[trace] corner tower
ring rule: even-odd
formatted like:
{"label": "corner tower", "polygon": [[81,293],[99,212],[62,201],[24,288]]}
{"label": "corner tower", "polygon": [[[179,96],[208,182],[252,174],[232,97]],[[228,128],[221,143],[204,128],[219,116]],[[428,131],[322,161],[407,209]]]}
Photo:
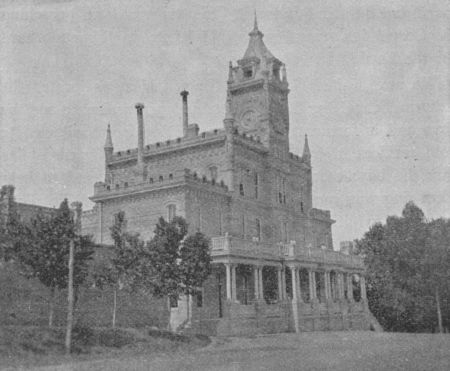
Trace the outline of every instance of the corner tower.
{"label": "corner tower", "polygon": [[238,60],[235,67],[230,61],[227,95],[227,99],[231,101],[231,110],[235,120],[235,127],[239,132],[259,138],[264,145],[275,155],[289,152],[289,139],[288,86],[285,65],[268,50],[263,41],[263,34],[258,28],[256,14],[253,29],[249,34],[250,38],[247,49],[242,59]]}

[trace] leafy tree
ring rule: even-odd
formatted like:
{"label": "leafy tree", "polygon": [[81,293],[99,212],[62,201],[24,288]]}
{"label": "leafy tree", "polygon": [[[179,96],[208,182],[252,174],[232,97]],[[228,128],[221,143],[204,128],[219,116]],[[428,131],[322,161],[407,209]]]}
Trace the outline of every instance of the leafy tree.
{"label": "leafy tree", "polygon": [[[145,275],[149,280],[148,286],[152,288],[154,296],[177,296],[181,293],[188,295],[197,294],[199,289],[210,274],[211,270],[211,259],[209,251],[209,242],[203,234],[198,232],[193,235],[187,235],[187,225],[185,219],[181,217],[175,217],[172,221],[168,222],[161,218],[156,226],[154,238],[147,244],[148,252],[148,270]],[[187,314],[188,322],[190,317],[189,310],[189,299],[187,302]]]}
{"label": "leafy tree", "polygon": [[209,241],[202,233],[197,232],[193,235],[187,236],[182,243],[179,252],[179,277],[182,291],[186,294],[194,294],[198,288],[202,286],[204,282],[211,273],[211,258],[209,250]]}
{"label": "leafy tree", "polygon": [[28,238],[27,243],[23,245],[18,254],[19,262],[28,269],[28,276],[35,277],[39,279],[42,283],[50,289],[49,327],[53,325],[53,320],[56,291],[67,287],[68,281],[68,267],[69,245],[70,240],[74,239],[75,244],[74,261],[74,283],[75,291],[78,292],[79,287],[85,280],[88,274],[88,262],[92,259],[93,249],[93,244],[89,236],[83,236],[77,237],[75,233],[75,225],[71,211],[69,208],[67,199],[65,199],[53,215],[46,217],[40,214],[33,220],[29,229]]}
{"label": "leafy tree", "polygon": [[[449,259],[444,257],[448,252],[448,248],[444,248],[445,240],[449,235],[446,234],[443,222],[427,222],[422,211],[413,202],[408,202],[405,206],[401,217],[392,216],[388,217],[385,224],[378,223],[372,226],[362,239],[358,241],[358,248],[365,260],[368,276],[368,295],[369,307],[386,330],[415,332],[420,331],[431,331],[435,328],[436,318],[433,302],[434,298],[439,303],[439,294],[444,292],[445,283],[450,271]],[[437,296],[435,292],[438,286]]]}
{"label": "leafy tree", "polygon": [[153,295],[160,297],[168,295],[177,295],[180,291],[180,270],[178,265],[180,261],[180,244],[187,234],[187,224],[183,217],[174,217],[169,223],[161,217],[154,231],[154,238],[147,244],[146,257],[145,261],[149,263],[144,267],[149,287],[151,288]]}
{"label": "leafy tree", "polygon": [[112,327],[116,326],[117,300],[117,294],[120,289],[125,289],[133,291],[143,287],[144,280],[142,276],[143,266],[145,265],[144,242],[140,239],[138,234],[127,233],[125,230],[126,224],[125,213],[121,211],[116,214],[114,223],[110,230],[114,245],[110,258],[95,266],[93,275],[95,284],[101,288],[110,286],[113,290],[113,304]]}
{"label": "leafy tree", "polygon": [[[439,332],[443,332],[444,324],[444,320],[446,326],[450,326],[450,245],[450,220],[442,219],[433,220],[429,224],[429,234],[427,244],[427,254],[425,255],[423,267],[423,274],[425,281],[425,289],[430,296],[434,296],[434,302],[436,310],[437,324]],[[443,319],[443,312],[447,314]]]}

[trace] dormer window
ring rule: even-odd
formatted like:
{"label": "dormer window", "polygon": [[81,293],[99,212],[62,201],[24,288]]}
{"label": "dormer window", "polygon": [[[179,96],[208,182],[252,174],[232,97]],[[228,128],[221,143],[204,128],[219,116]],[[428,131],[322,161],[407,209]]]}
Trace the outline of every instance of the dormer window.
{"label": "dormer window", "polygon": [[280,80],[280,72],[279,67],[274,67],[273,70],[273,75],[275,79]]}

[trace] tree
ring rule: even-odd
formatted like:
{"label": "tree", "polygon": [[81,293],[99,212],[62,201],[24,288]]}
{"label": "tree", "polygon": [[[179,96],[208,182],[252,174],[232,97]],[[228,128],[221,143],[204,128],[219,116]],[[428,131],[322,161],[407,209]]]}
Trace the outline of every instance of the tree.
{"label": "tree", "polygon": [[147,245],[145,261],[149,263],[143,266],[144,274],[147,279],[147,286],[151,288],[153,295],[160,297],[168,295],[178,295],[180,292],[180,272],[178,264],[180,257],[179,251],[181,242],[187,234],[187,224],[183,217],[174,217],[169,223],[161,217],[154,231],[154,237]]}
{"label": "tree", "polygon": [[[176,217],[168,223],[162,216],[156,226],[153,239],[147,245],[147,259],[142,260],[147,262],[147,271],[142,275],[148,278],[148,282],[147,286],[152,288],[152,293],[158,297],[167,296],[178,297],[179,294],[191,295],[197,293],[199,289],[207,278],[211,270],[211,259],[209,249],[209,242],[203,234],[198,232],[193,235],[187,235],[188,230],[188,226],[184,218],[180,217]],[[187,316],[189,319],[189,299],[187,305]]]}
{"label": "tree", "polygon": [[372,226],[364,236],[357,244],[359,252],[364,256],[368,276],[367,285],[367,292],[370,309],[385,329],[393,331],[406,331],[410,332],[425,331],[433,331],[438,316],[434,315],[433,300],[437,303],[436,307],[439,308],[440,292],[444,293],[450,270],[450,266],[448,258],[448,248],[445,244],[450,234],[444,227],[445,223],[441,222],[427,222],[423,213],[413,202],[408,202],[405,206],[401,217],[389,216],[384,224],[378,223]]}
{"label": "tree", "polygon": [[[178,267],[179,271],[179,281],[180,289],[184,294],[189,295],[197,294],[198,290],[203,284],[211,272],[211,258],[209,250],[209,242],[203,234],[197,231],[194,235],[187,236],[182,243],[179,252],[179,263]],[[189,300],[187,300],[187,318],[189,318]]]}
{"label": "tree", "polygon": [[112,327],[116,327],[117,301],[117,294],[120,289],[124,288],[131,291],[136,291],[143,286],[144,279],[142,275],[143,267],[145,264],[145,256],[144,252],[145,246],[144,242],[140,239],[138,234],[127,233],[125,230],[126,224],[125,213],[122,211],[116,214],[113,226],[110,228],[111,236],[114,242],[114,247],[111,257],[106,261],[104,261],[94,267],[94,281],[96,285],[101,288],[110,286],[113,290],[113,302]]}
{"label": "tree", "polygon": [[[28,276],[37,278],[46,286],[50,289],[49,327],[53,325],[54,310],[56,291],[67,287],[68,281],[68,266],[69,246],[70,240],[75,237],[75,226],[72,213],[69,208],[67,199],[65,199],[53,215],[47,217],[40,214],[33,220],[30,226],[26,245],[24,243],[18,253],[18,259],[28,270]],[[75,239],[74,256],[74,282],[75,292],[78,293],[79,287],[85,280],[88,274],[88,262],[92,259],[93,249],[93,244],[90,236],[81,236]],[[76,293],[75,298],[79,297]]]}
{"label": "tree", "polygon": [[[447,302],[447,307],[444,313],[449,313],[450,285],[450,220],[446,220],[441,218],[441,219],[434,220],[429,223],[429,232],[427,244],[427,253],[425,256],[423,267],[426,289],[430,294],[434,294],[434,298],[436,311],[438,331],[442,333],[444,329],[442,311],[442,297]],[[447,325],[449,325],[450,316],[447,315]]]}

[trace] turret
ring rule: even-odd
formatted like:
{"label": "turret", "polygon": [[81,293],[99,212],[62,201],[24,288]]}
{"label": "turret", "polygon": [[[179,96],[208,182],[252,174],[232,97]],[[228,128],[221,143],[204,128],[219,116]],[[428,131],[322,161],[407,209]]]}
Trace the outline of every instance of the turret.
{"label": "turret", "polygon": [[305,135],[305,140],[304,144],[303,153],[302,157],[303,161],[309,164],[311,164],[311,155],[308,142],[308,138],[306,134]]}
{"label": "turret", "polygon": [[105,158],[106,162],[108,162],[111,160],[113,152],[113,145],[112,141],[110,124],[108,124],[106,137],[105,146],[104,144]]}

